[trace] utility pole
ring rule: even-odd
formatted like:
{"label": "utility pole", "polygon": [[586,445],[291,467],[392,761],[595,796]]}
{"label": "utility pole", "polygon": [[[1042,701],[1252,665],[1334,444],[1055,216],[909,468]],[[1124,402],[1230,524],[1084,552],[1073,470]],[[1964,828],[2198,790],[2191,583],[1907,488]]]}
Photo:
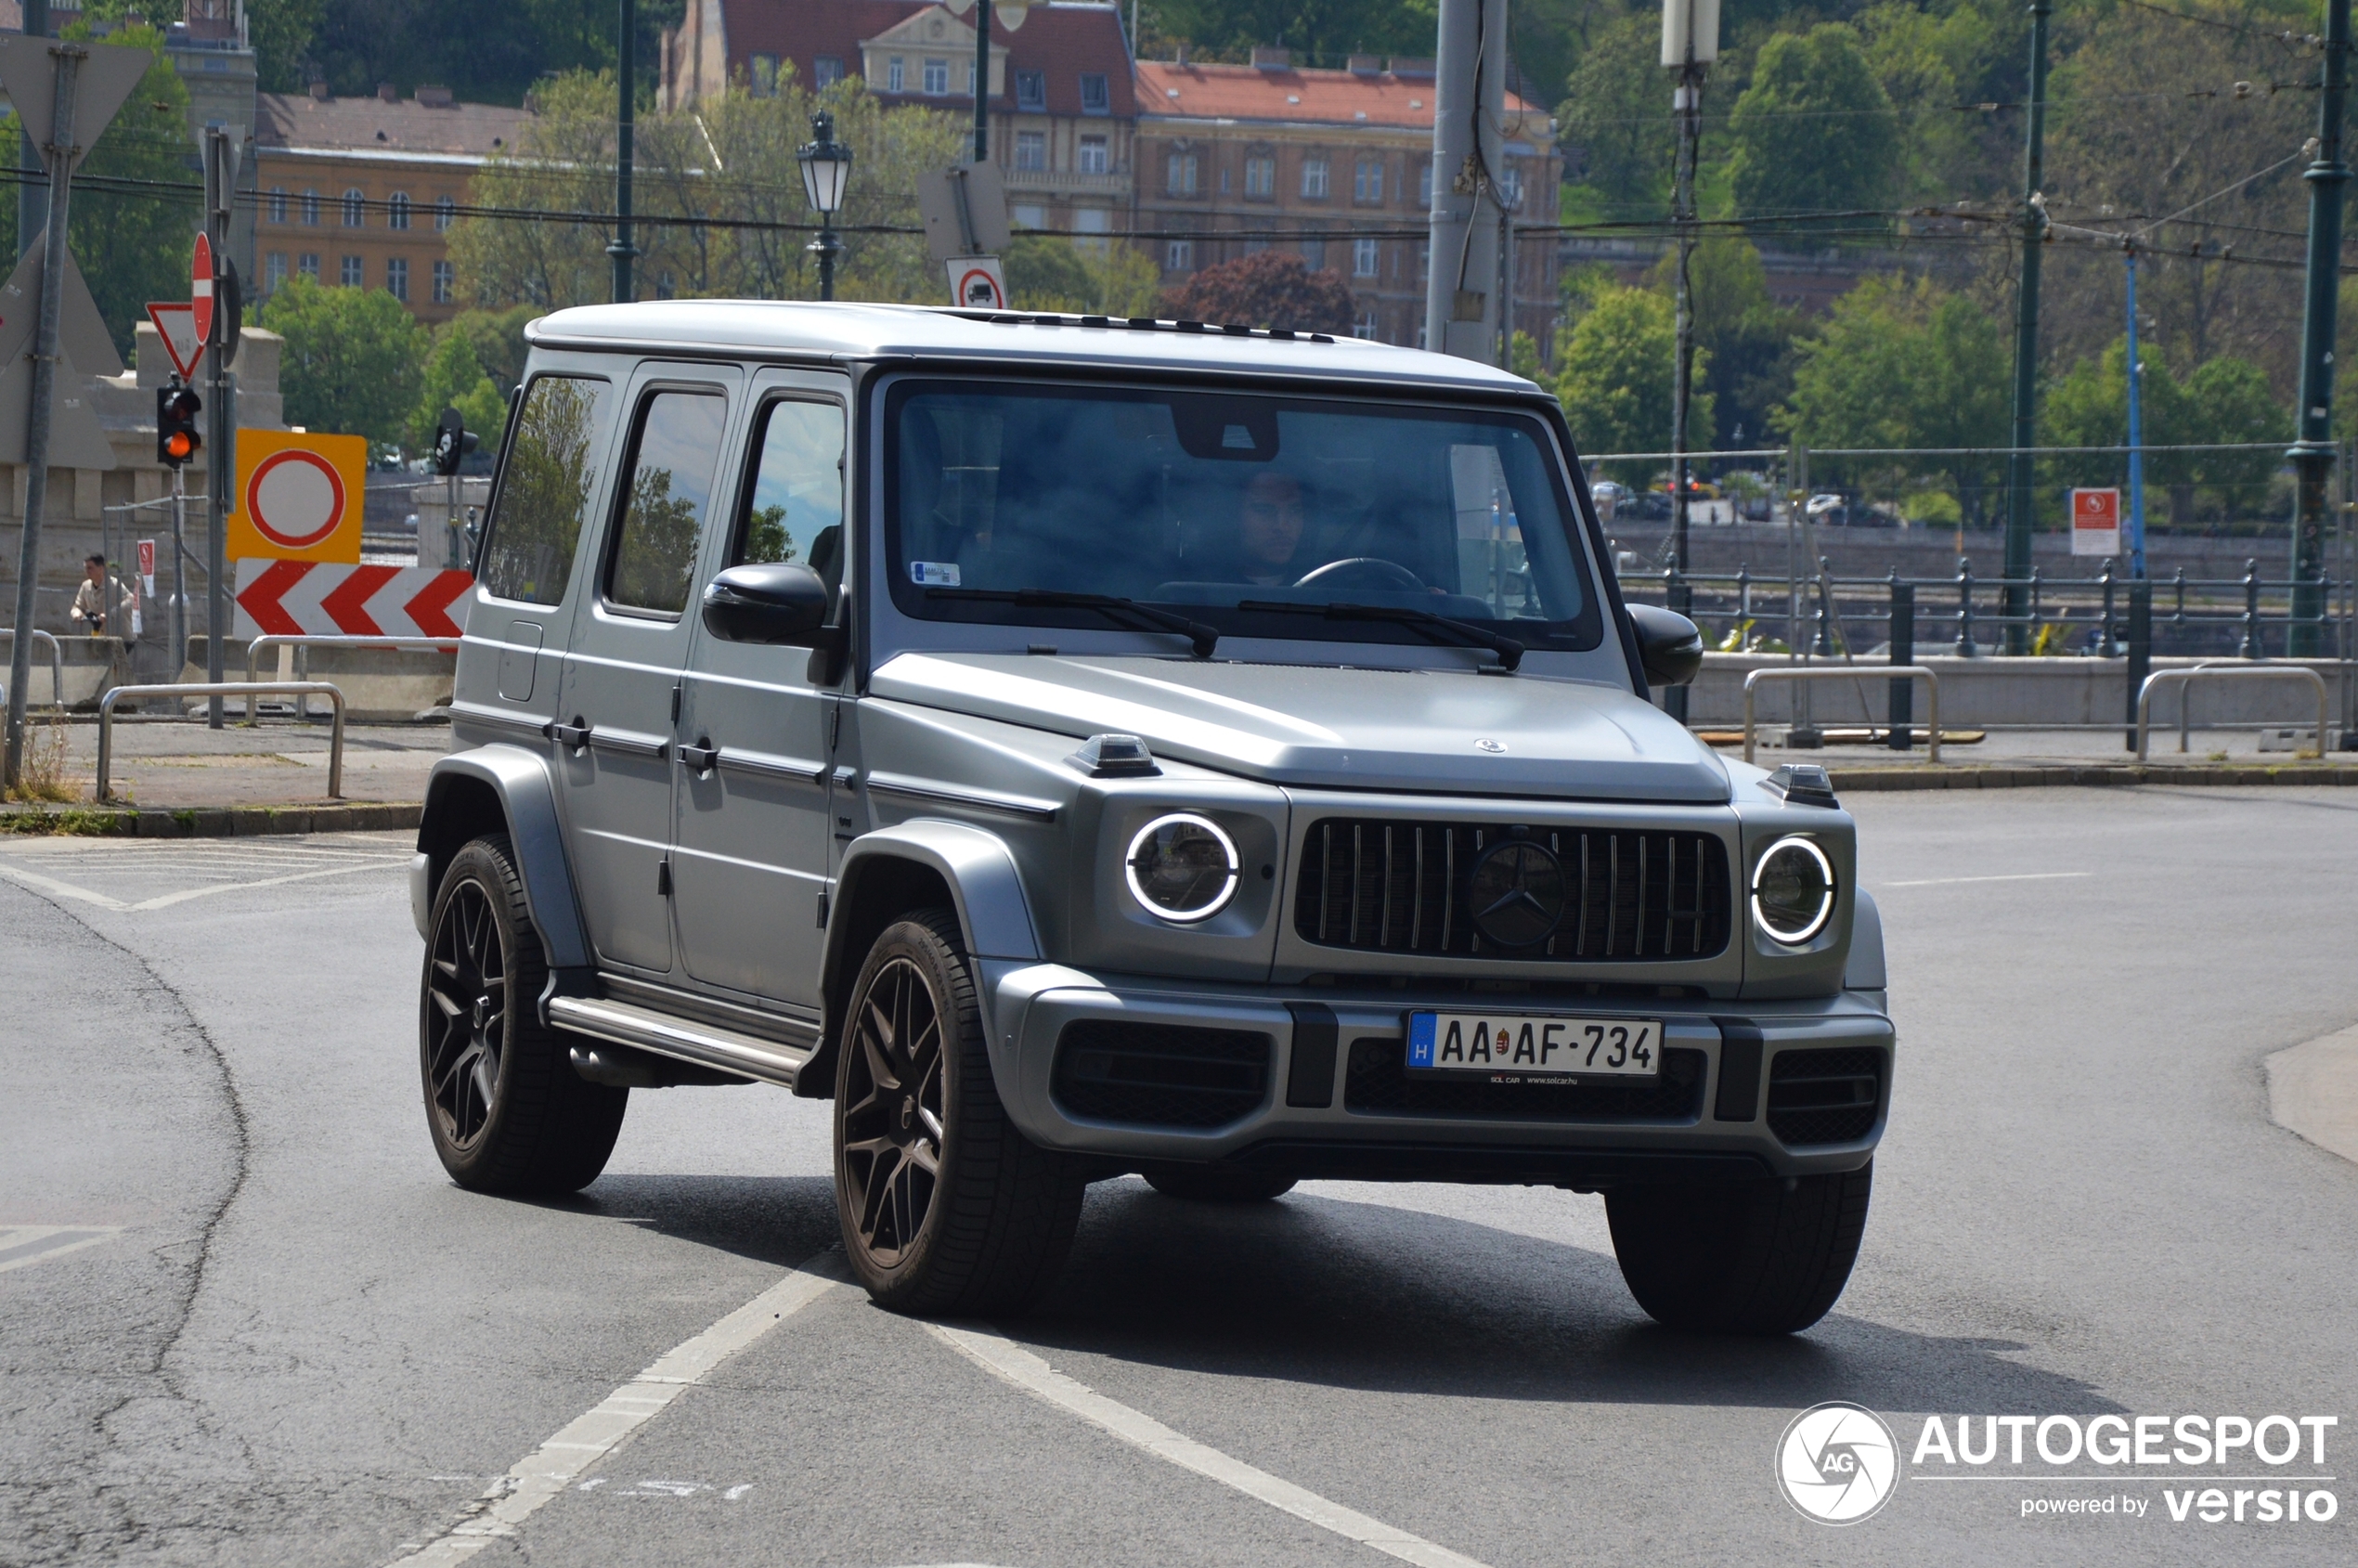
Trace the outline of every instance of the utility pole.
{"label": "utility pole", "polygon": [[1429,349],[1484,363],[1496,363],[1504,303],[1498,297],[1500,226],[1482,212],[1485,199],[1495,211],[1503,204],[1496,179],[1502,162],[1507,0],[1440,0],[1425,344]]}
{"label": "utility pole", "polygon": [[[206,351],[207,382],[208,601],[207,681],[217,684],[225,679],[225,640],[231,631],[229,565],[226,553],[227,521],[233,509],[236,479],[234,381],[227,368],[229,347],[228,302],[217,283]],[[216,279],[233,269],[227,247],[240,149],[225,126],[207,126],[203,142],[205,223]],[[217,695],[208,699],[208,726],[218,730],[224,723],[225,700]],[[255,712],[250,701],[248,718]]]}
{"label": "utility pole", "polygon": [[26,453],[27,476],[6,704],[4,763],[6,785],[14,789],[22,778],[25,711],[32,633],[36,626],[39,543],[46,499],[51,428],[65,276],[68,264],[67,235],[71,173],[80,150],[75,145],[75,98],[79,69],[88,51],[78,45],[64,45],[54,50],[55,88],[51,135],[44,149],[49,182],[43,280],[36,319]]}
{"label": "utility pole", "polygon": [[2350,0],[2328,0],[2319,129],[2313,161],[2303,175],[2311,190],[2303,343],[2300,382],[2299,439],[2288,454],[2297,470],[2297,511],[2292,556],[2293,595],[2288,653],[2293,657],[2316,657],[2324,653],[2323,624],[2326,523],[2329,509],[2329,480],[2336,455],[2331,434],[2331,405],[2343,205],[2351,171],[2341,158],[2350,45]]}
{"label": "utility pole", "polygon": [[2051,0],[2030,0],[2031,32],[2024,191],[2019,218],[2022,248],[2015,352],[2013,431],[2003,574],[2009,580],[2003,598],[2008,654],[2028,653],[2028,578],[2030,569],[2035,483],[2035,413],[2041,261],[2047,230],[2043,194],[2043,143]]}
{"label": "utility pole", "polygon": [[[19,184],[18,197],[19,257],[45,224],[47,194],[41,149],[32,136],[20,134],[19,151]],[[48,0],[22,0],[22,34],[40,38],[49,33]]]}
{"label": "utility pole", "polygon": [[1697,215],[1694,186],[1699,148],[1701,98],[1707,64],[1717,57],[1719,0],[1665,0],[1662,64],[1678,71],[1673,103],[1678,136],[1674,170],[1674,222],[1677,250],[1674,382],[1671,443],[1674,566],[1682,578],[1690,568],[1689,418],[1693,358],[1693,307],[1691,273]]}
{"label": "utility pole", "polygon": [[977,51],[975,68],[973,162],[978,165],[988,161],[988,134],[990,44],[992,0],[975,0]]}
{"label": "utility pole", "polygon": [[634,79],[636,27],[634,0],[619,0],[618,42],[618,97],[615,238],[606,249],[612,262],[612,302],[627,303],[634,299],[633,261],[639,253],[632,240],[635,85]]}

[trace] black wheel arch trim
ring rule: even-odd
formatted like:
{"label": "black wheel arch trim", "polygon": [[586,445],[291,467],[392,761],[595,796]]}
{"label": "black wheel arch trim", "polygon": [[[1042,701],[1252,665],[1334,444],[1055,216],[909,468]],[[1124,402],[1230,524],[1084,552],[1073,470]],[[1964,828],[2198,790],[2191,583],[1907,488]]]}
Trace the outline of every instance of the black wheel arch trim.
{"label": "black wheel arch trim", "polygon": [[506,832],[524,884],[526,903],[551,971],[587,968],[590,963],[589,945],[564,848],[554,787],[545,758],[521,746],[495,743],[442,757],[431,770],[417,840],[418,852],[428,857],[430,899],[449,862],[465,843],[487,831]]}

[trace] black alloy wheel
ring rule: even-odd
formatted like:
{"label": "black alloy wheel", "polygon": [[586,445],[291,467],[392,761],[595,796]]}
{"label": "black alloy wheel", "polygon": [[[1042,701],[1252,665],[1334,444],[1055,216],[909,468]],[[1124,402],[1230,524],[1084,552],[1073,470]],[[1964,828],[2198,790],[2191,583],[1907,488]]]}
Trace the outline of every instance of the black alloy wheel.
{"label": "black alloy wheel", "polygon": [[451,888],[434,932],[428,969],[425,1064],[427,1098],[441,1140],[459,1152],[471,1152],[478,1145],[491,1120],[506,1045],[508,961],[486,889],[471,878]]}
{"label": "black alloy wheel", "polygon": [[848,1222],[855,1227],[865,1255],[885,1270],[899,1266],[921,1233],[939,1184],[944,1137],[941,1013],[925,975],[909,957],[892,957],[872,976],[852,1020],[842,1119]]}

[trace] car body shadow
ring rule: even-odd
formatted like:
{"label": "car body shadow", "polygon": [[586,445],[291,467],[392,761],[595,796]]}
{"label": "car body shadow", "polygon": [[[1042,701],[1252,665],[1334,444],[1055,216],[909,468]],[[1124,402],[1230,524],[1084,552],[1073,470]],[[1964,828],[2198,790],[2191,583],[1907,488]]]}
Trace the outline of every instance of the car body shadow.
{"label": "car body shadow", "polygon": [[833,1182],[822,1176],[768,1177],[628,1173],[604,1175],[576,1195],[528,1200],[550,1210],[599,1216],[779,1267],[794,1267],[838,1244],[840,1237]]}

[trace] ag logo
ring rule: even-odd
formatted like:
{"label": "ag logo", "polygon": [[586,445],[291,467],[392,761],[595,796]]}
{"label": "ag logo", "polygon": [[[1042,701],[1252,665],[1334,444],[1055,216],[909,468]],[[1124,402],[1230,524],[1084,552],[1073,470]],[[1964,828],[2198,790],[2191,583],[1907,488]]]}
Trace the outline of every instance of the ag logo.
{"label": "ag logo", "polygon": [[1885,1505],[1896,1484],[1898,1466],[1896,1439],[1880,1417],[1859,1406],[1832,1401],[1803,1411],[1784,1430],[1777,1448],[1778,1479],[1784,1497],[1798,1511],[1817,1522],[1835,1525],[1852,1524],[1872,1516]]}

